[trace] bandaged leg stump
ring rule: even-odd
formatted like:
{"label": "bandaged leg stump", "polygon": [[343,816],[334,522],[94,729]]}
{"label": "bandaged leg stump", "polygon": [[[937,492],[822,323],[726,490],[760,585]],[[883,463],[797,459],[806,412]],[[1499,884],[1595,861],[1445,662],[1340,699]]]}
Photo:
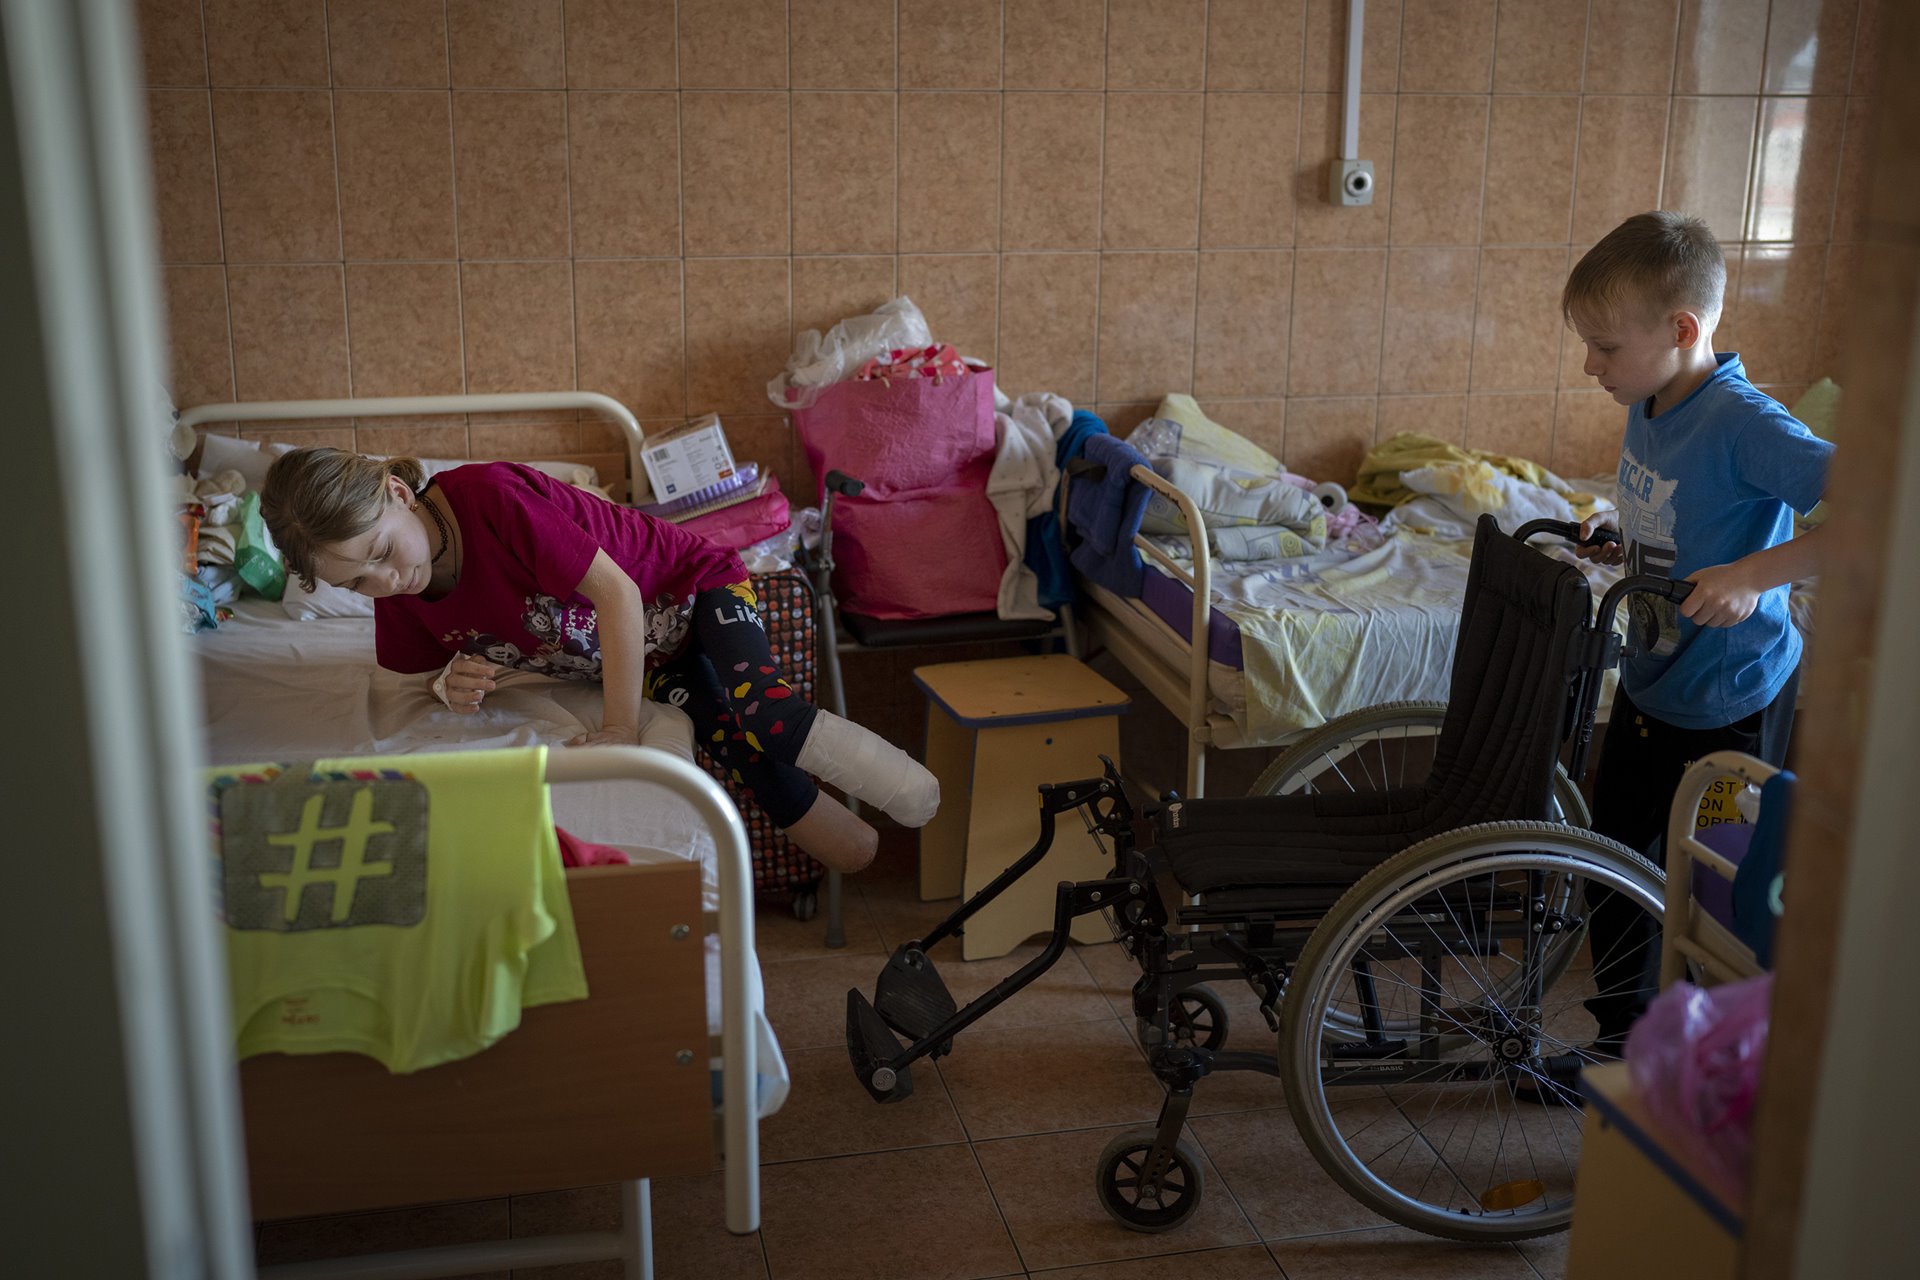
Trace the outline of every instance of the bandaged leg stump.
{"label": "bandaged leg stump", "polygon": [[[972,896],[1036,844],[1039,828],[1038,785],[1100,776],[1102,753],[1119,762],[1118,716],[1130,707],[1125,693],[1070,656],[1052,655],[917,667],[913,678],[929,698],[926,765],[940,781],[942,806],[920,835],[920,893],[923,900]],[[1051,930],[1057,883],[1102,878],[1112,873],[1111,859],[1076,822],[1061,825],[1046,859],[967,921],[961,941],[964,960],[1002,956],[1033,935]],[[1071,936],[1078,942],[1101,942],[1111,937],[1103,916],[1096,914],[1077,919]]]}

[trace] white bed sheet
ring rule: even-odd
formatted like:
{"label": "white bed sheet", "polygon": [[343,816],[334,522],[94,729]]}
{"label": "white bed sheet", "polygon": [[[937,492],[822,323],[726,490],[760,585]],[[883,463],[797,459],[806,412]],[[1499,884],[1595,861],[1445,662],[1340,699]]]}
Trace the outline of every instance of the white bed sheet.
{"label": "white bed sheet", "polygon": [[[336,756],[482,749],[546,744],[554,748],[601,721],[601,692],[598,683],[559,681],[519,672],[504,673],[479,713],[458,715],[431,696],[424,676],[402,676],[376,666],[371,618],[290,619],[278,604],[244,597],[230,621],[191,639],[200,671],[204,716],[204,759],[214,765]],[[699,859],[702,866],[704,910],[718,911],[718,875],[713,838],[692,806],[662,785],[624,781],[561,785],[550,792],[555,821],[583,840],[621,846],[641,861],[672,857]],[[750,968],[763,1117],[779,1109],[791,1081],[766,1013],[758,959]],[[648,703],[642,742],[692,760],[691,723],[674,708]],[[708,1023],[716,1037],[720,1026],[719,938],[708,936]]]}
{"label": "white bed sheet", "polygon": [[[1212,605],[1232,619],[1241,638],[1244,671],[1212,660],[1208,664],[1209,711],[1216,720],[1213,743],[1225,748],[1281,745],[1328,721],[1365,707],[1401,700],[1445,701],[1449,693],[1451,667],[1472,544],[1469,526],[1400,533],[1360,555],[1321,557],[1312,562],[1215,562],[1212,566]],[[1187,648],[1146,605],[1092,587],[1095,598],[1175,672],[1187,670]],[[1582,569],[1596,600],[1620,575],[1542,542],[1535,546]],[[1190,570],[1185,539],[1158,537],[1152,541]],[[1604,677],[1598,715],[1605,722],[1617,675],[1611,671]],[[1147,571],[1172,576],[1149,559]]]}

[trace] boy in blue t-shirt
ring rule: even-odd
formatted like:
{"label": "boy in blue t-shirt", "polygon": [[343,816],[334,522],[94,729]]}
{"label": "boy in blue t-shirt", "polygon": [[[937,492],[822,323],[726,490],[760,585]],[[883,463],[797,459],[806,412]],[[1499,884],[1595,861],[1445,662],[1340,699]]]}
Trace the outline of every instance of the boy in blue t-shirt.
{"label": "boy in blue t-shirt", "polygon": [[[1644,852],[1662,835],[1675,789],[1688,764],[1713,750],[1738,749],[1778,765],[1783,762],[1794,713],[1802,643],[1788,615],[1788,584],[1817,571],[1819,537],[1811,533],[1794,539],[1791,509],[1806,514],[1821,500],[1832,447],[1749,382],[1737,353],[1714,353],[1712,338],[1721,310],[1726,270],[1719,245],[1703,220],[1665,211],[1630,217],[1591,249],[1573,269],[1562,293],[1563,314],[1586,348],[1584,371],[1628,411],[1618,473],[1618,511],[1596,514],[1582,527],[1614,526],[1621,541],[1579,553],[1630,572],[1690,580],[1694,591],[1679,605],[1643,592],[1629,598],[1629,638],[1595,779],[1594,830]],[[1590,939],[1599,994],[1587,1004],[1600,1026],[1596,1050],[1614,1056],[1656,988],[1658,926],[1628,900],[1605,891],[1590,896]]]}

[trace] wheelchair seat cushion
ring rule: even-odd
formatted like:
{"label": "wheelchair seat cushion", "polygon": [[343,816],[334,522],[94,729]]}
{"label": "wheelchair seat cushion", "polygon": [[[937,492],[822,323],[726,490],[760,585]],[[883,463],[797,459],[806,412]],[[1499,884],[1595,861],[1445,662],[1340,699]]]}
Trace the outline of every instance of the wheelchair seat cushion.
{"label": "wheelchair seat cushion", "polygon": [[1409,833],[1424,828],[1425,789],[1416,787],[1362,795],[1318,794],[1175,802],[1157,815],[1158,843],[1181,888],[1188,893],[1203,893],[1219,889],[1348,884],[1407,845]]}

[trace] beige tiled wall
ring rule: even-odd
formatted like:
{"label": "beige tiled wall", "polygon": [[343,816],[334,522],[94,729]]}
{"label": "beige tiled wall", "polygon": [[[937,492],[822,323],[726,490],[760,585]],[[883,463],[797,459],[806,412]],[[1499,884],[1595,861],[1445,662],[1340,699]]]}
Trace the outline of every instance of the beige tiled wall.
{"label": "beige tiled wall", "polygon": [[[1835,325],[1854,252],[1867,123],[1873,0],[1383,0],[1368,5],[1360,147],[1379,179],[1371,208],[1332,208],[1324,191],[1339,139],[1344,0],[141,0],[177,400],[583,387],[615,394],[651,424],[719,411],[741,455],[772,463],[797,491],[811,485],[763,386],[783,365],[793,334],[908,292],[945,338],[995,364],[1005,389],[1058,391],[1125,428],[1177,389],[1309,474],[1345,479],[1373,439],[1404,429],[1537,457],[1570,474],[1610,469],[1621,411],[1583,380],[1555,304],[1569,262],[1624,215],[1661,204],[1706,214],[1728,247],[1731,285],[1721,346],[1742,350],[1756,379],[1786,397],[1836,366]],[[333,429],[323,439],[439,455],[614,454],[600,425],[479,419]]]}

